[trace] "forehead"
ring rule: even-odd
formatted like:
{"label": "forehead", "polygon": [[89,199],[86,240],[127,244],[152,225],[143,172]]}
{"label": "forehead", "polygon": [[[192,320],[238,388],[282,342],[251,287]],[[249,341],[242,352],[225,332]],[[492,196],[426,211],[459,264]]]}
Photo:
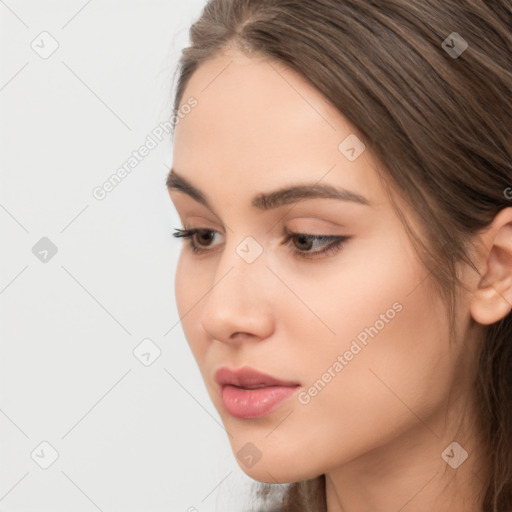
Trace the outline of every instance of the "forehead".
{"label": "forehead", "polygon": [[201,64],[191,78],[182,97],[182,106],[192,97],[197,100],[197,106],[180,120],[175,130],[173,166],[195,183],[207,183],[214,188],[223,182],[253,191],[257,189],[267,190],[298,181],[317,181],[321,180],[356,189],[369,197],[378,194],[373,168],[374,162],[366,150],[355,161],[349,161],[338,146],[355,131],[346,118],[331,105],[326,98],[303,77],[279,62],[261,57],[247,57],[235,50]]}

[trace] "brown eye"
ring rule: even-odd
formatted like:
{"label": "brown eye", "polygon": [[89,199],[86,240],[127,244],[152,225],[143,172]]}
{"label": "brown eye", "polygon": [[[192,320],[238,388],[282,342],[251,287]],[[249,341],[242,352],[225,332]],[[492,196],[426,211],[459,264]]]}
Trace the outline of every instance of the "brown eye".
{"label": "brown eye", "polygon": [[[300,258],[305,259],[312,259],[324,255],[332,255],[338,252],[351,237],[345,236],[315,235],[300,233],[294,233],[285,229],[287,236],[283,243],[293,248],[293,252]],[[318,245],[324,248],[319,250],[311,250],[317,241]]]}
{"label": "brown eye", "polygon": [[[175,232],[173,234],[174,237],[180,237],[188,240],[188,245],[192,250],[195,254],[206,253],[211,249],[204,249],[201,247],[207,247],[209,246],[208,242],[212,239],[216,231],[208,229],[183,229],[175,228]],[[196,244],[195,239],[196,235],[202,240],[199,244]]]}
{"label": "brown eye", "polygon": [[298,242],[299,248],[300,250],[305,251],[310,251],[313,245],[313,237],[308,237],[305,235],[299,235],[294,239]]}
{"label": "brown eye", "polygon": [[199,230],[198,229],[196,233],[197,237],[197,240],[201,241],[200,244],[202,246],[204,241],[208,247],[208,243],[213,237],[214,231],[210,230],[202,229]]}

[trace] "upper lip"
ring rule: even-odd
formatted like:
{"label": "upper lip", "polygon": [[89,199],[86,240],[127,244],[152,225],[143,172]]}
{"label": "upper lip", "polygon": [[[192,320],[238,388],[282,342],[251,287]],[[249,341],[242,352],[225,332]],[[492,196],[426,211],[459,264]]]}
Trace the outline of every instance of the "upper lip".
{"label": "upper lip", "polygon": [[215,381],[222,386],[227,385],[232,385],[244,388],[252,388],[274,386],[299,386],[300,384],[296,382],[284,381],[258,371],[248,366],[245,366],[239,369],[235,370],[224,367],[219,368],[215,373]]}

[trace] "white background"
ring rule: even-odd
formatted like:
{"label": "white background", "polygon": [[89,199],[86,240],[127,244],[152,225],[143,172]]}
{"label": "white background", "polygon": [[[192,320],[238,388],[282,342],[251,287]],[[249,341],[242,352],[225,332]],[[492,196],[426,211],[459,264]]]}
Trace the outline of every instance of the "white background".
{"label": "white background", "polygon": [[[0,70],[0,227],[1,231],[0,320],[0,512],[101,512],[212,511],[234,512],[248,506],[251,481],[239,468],[218,415],[210,401],[179,322],[174,293],[174,275],[181,242],[170,235],[180,223],[163,183],[172,160],[172,140],[167,135],[103,201],[93,197],[92,190],[106,181],[137,150],[157,126],[171,116],[174,73],[181,49],[188,44],[188,26],[200,14],[204,0],[66,0],[0,0],[1,65]],[[141,363],[132,352],[145,337],[161,349],[161,354],[149,367]],[[45,236],[57,247],[57,253],[43,263],[31,250]],[[60,45],[49,58],[42,58],[30,45],[48,50],[52,45],[45,31]],[[52,456],[44,440],[58,452],[58,459],[46,470],[39,466]]]}

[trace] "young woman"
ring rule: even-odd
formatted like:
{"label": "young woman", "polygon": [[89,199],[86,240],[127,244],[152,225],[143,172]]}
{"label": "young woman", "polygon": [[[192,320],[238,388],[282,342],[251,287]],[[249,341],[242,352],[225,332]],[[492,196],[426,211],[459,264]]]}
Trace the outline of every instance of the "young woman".
{"label": "young woman", "polygon": [[509,0],[210,0],[191,29],[191,46],[183,51],[175,101],[174,162],[166,183],[183,225],[174,235],[185,238],[176,273],[176,298],[183,329],[241,468],[258,483],[258,496],[266,498],[267,510],[349,512],[508,512],[512,511],[512,141],[512,7]]}

